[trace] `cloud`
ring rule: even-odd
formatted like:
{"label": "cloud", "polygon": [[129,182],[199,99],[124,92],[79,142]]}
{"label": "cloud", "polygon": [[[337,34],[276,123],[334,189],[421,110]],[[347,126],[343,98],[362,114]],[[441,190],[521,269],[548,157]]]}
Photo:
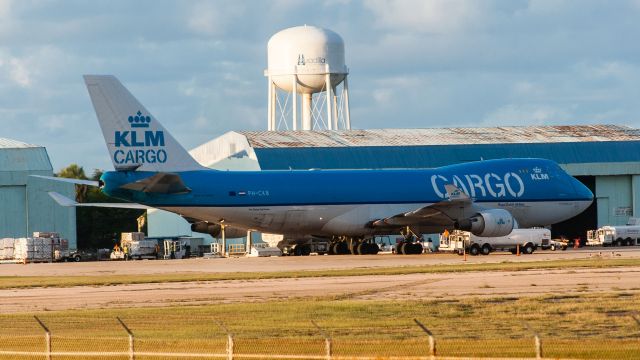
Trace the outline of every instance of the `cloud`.
{"label": "cloud", "polygon": [[574,121],[574,117],[570,111],[548,105],[526,104],[510,104],[501,107],[486,115],[483,120],[484,125],[498,126],[506,124],[533,125],[541,125],[555,123],[557,124]]}
{"label": "cloud", "polygon": [[224,34],[231,23],[244,12],[244,6],[235,2],[224,3],[224,6],[218,3],[207,1],[203,1],[193,5],[188,16],[187,23],[189,29],[198,34],[211,36]]}
{"label": "cloud", "polygon": [[460,32],[472,27],[479,26],[485,15],[483,7],[480,1],[448,0],[374,0],[365,2],[365,6],[377,17],[376,24],[382,28],[400,31],[407,31],[420,33],[447,34]]}
{"label": "cloud", "polygon": [[23,87],[27,87],[31,85],[30,73],[26,66],[25,61],[17,58],[11,58],[9,61],[9,68],[10,66],[9,74],[11,79],[17,84]]}

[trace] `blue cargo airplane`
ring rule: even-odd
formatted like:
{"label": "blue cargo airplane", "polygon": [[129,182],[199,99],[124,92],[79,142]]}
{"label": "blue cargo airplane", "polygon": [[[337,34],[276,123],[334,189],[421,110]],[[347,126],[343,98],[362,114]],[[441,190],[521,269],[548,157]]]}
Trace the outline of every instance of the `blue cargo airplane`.
{"label": "blue cargo airplane", "polygon": [[[478,236],[505,236],[515,227],[545,226],[566,220],[582,212],[592,203],[593,195],[587,187],[564,171],[553,161],[542,159],[506,159],[471,162],[430,169],[410,170],[314,170],[292,171],[218,171],[200,166],[141,103],[113,76],[88,75],[84,78],[115,169],[104,173],[98,184],[106,195],[134,203],[130,207],[153,207],[178,214],[191,222],[193,231],[211,233],[214,237],[223,229],[254,229],[265,233],[283,234],[285,239],[296,241],[315,237],[332,241],[331,252],[376,253],[378,248],[371,243],[374,235],[403,234],[408,244],[416,234],[442,232],[444,228],[467,230]],[[51,194],[61,203],[75,206],[92,204],[78,204],[57,194]]]}

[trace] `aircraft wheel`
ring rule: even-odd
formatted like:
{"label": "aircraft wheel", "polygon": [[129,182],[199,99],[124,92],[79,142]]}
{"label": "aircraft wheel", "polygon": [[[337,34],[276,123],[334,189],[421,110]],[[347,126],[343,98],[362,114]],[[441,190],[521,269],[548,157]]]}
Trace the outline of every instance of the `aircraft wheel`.
{"label": "aircraft wheel", "polygon": [[309,256],[311,252],[311,250],[310,246],[307,245],[303,245],[301,249],[301,255],[304,256]]}
{"label": "aircraft wheel", "polygon": [[483,255],[489,255],[491,251],[491,248],[489,244],[484,244],[481,249],[482,256]]}
{"label": "aircraft wheel", "polygon": [[627,238],[626,240],[625,238],[625,245],[627,246],[631,246],[632,244],[632,240],[631,238]]}
{"label": "aircraft wheel", "polygon": [[381,250],[380,249],[377,245],[378,244],[369,244],[369,249],[368,253],[374,255],[379,254],[377,253]]}
{"label": "aircraft wheel", "polygon": [[615,246],[622,246],[622,239],[620,238],[615,241]]}
{"label": "aircraft wheel", "polygon": [[299,246],[299,245],[295,247],[294,251],[294,255],[297,256],[302,256],[302,246]]}
{"label": "aircraft wheel", "polygon": [[422,254],[423,250],[424,250],[421,243],[414,243],[412,247],[413,247],[413,249],[412,253],[415,254]]}
{"label": "aircraft wheel", "polygon": [[478,245],[477,244],[473,244],[470,248],[469,250],[469,254],[473,256],[475,256],[479,254],[480,253],[480,249]]}
{"label": "aircraft wheel", "polygon": [[531,254],[533,253],[535,249],[533,245],[534,244],[528,243],[524,246],[523,253],[526,254]]}
{"label": "aircraft wheel", "polygon": [[335,249],[336,254],[341,255],[349,254],[350,252],[347,243],[343,241],[341,241],[337,243]]}
{"label": "aircraft wheel", "polygon": [[358,250],[358,246],[362,243],[358,242],[352,241],[350,245],[348,246],[350,254],[355,255],[359,255]]}
{"label": "aircraft wheel", "polygon": [[360,243],[355,247],[356,249],[356,254],[359,255],[365,255],[368,253],[367,244],[365,243]]}
{"label": "aircraft wheel", "polygon": [[330,243],[330,244],[328,248],[328,254],[331,255],[336,255],[335,250],[335,245],[334,243]]}
{"label": "aircraft wheel", "polygon": [[407,255],[408,253],[406,249],[407,249],[408,243],[402,242],[397,245],[397,249],[396,253],[398,254]]}

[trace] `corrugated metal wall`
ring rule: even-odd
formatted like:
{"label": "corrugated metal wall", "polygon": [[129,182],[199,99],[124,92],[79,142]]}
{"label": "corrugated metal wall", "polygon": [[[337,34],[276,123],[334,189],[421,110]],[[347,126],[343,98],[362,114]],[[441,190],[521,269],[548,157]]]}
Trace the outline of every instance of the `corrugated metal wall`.
{"label": "corrugated metal wall", "polygon": [[633,199],[632,176],[600,176],[596,177],[596,191],[598,222],[598,226],[611,225],[625,225],[628,221],[629,217],[633,216]]}
{"label": "corrugated metal wall", "polygon": [[26,186],[21,186],[13,185],[11,186],[0,186],[0,216],[0,237],[24,237],[27,232],[26,199]]}
{"label": "corrugated metal wall", "polygon": [[75,248],[77,243],[75,213],[75,208],[63,207],[58,205],[46,192],[55,191],[69,197],[75,197],[75,185],[31,177],[30,175],[53,176],[53,170],[45,148],[32,146],[19,148],[0,148],[0,237],[24,237],[31,236],[34,231],[51,231],[58,232],[65,238],[69,240],[70,247]]}
{"label": "corrugated metal wall", "polygon": [[406,146],[354,147],[310,148],[254,148],[262,170],[319,168],[324,169],[405,168],[431,168],[464,162],[505,158],[541,158],[550,159],[562,164],[640,162],[640,142],[636,141],[625,142],[612,141],[608,142],[561,143],[539,144],[496,144],[462,145]]}

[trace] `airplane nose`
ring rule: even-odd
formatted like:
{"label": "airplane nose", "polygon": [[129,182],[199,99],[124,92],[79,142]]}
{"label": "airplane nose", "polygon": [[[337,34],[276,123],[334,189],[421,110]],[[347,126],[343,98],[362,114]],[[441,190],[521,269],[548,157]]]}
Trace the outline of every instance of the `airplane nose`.
{"label": "airplane nose", "polygon": [[588,187],[578,180],[572,177],[573,181],[573,186],[575,191],[576,199],[576,206],[578,207],[578,211],[581,212],[587,209],[592,203],[594,199],[594,195]]}
{"label": "airplane nose", "polygon": [[593,193],[591,191],[588,187],[578,180],[574,178],[575,179],[575,183],[574,188],[575,186],[577,195],[576,193],[578,199],[587,200],[593,201],[594,197]]}

